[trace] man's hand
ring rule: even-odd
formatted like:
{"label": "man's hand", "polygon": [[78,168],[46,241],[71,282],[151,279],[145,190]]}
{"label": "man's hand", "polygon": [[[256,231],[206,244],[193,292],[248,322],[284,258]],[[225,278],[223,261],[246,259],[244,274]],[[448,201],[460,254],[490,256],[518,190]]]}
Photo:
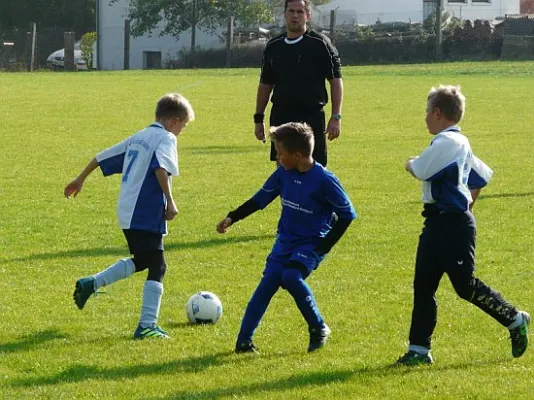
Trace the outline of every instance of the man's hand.
{"label": "man's hand", "polygon": [[65,198],[69,199],[71,196],[76,197],[78,193],[82,190],[83,184],[83,180],[79,178],[77,178],[70,182],[64,189],[64,194]]}
{"label": "man's hand", "polygon": [[262,141],[265,143],[266,140],[265,135],[265,130],[264,123],[255,123],[255,130],[254,132],[257,139]]}
{"label": "man's hand", "polygon": [[332,141],[338,138],[340,134],[341,125],[341,121],[333,118],[330,118],[330,119],[327,126],[326,132],[328,136],[328,140]]}
{"label": "man's hand", "polygon": [[233,221],[232,220],[232,219],[227,217],[225,218],[217,224],[216,229],[218,233],[226,233],[227,229],[231,226]]}
{"label": "man's hand", "polygon": [[169,221],[174,219],[177,215],[179,211],[174,201],[171,201],[167,203],[167,208],[165,214],[165,220]]}

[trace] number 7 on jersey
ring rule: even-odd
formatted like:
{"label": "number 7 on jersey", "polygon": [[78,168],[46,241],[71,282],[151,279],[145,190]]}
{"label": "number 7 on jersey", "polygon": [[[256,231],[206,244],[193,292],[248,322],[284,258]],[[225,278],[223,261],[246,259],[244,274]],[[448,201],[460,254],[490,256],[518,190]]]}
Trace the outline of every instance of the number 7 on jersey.
{"label": "number 7 on jersey", "polygon": [[127,182],[130,171],[138,155],[138,151],[136,150],[129,150],[127,154],[127,156],[130,160],[129,159],[128,165],[122,179],[122,182]]}

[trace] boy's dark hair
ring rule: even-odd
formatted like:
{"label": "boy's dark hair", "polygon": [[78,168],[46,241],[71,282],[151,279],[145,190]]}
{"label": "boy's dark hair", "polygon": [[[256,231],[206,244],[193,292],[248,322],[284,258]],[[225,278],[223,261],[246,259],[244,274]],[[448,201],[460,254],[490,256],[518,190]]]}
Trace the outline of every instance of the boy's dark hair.
{"label": "boy's dark hair", "polygon": [[302,123],[291,122],[279,126],[271,128],[270,135],[271,140],[276,142],[282,144],[285,149],[288,152],[292,154],[297,152],[301,153],[304,157],[308,157],[313,153],[314,145],[314,137],[312,128],[308,124]]}
{"label": "boy's dark hair", "polygon": [[459,86],[449,86],[441,85],[437,88],[432,88],[428,96],[428,111],[431,111],[437,108],[441,111],[448,120],[457,123],[462,120],[465,110],[465,96],[463,95]]}
{"label": "boy's dark hair", "polygon": [[178,93],[170,93],[165,95],[158,101],[155,113],[156,120],[172,118],[179,118],[180,120],[189,122],[195,119],[194,112],[191,105],[187,99]]}
{"label": "boy's dark hair", "polygon": [[310,13],[311,11],[311,1],[309,0],[285,0],[284,12],[286,10],[287,10],[289,3],[296,1],[303,1],[305,5],[305,9],[307,13]]}

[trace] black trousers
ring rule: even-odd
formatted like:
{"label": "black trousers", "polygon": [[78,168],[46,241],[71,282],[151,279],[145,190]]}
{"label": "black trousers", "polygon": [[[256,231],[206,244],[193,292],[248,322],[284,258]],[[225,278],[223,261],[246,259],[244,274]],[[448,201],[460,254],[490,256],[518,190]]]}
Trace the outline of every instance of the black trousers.
{"label": "black trousers", "polygon": [[[309,124],[314,133],[315,145],[313,155],[314,160],[326,167],[328,159],[327,154],[326,137],[325,133],[326,129],[325,114],[323,109],[311,110],[286,109],[275,105],[273,105],[270,116],[270,126],[273,127],[292,122],[303,122]],[[277,153],[273,143],[271,143],[270,161],[276,161],[277,157]]]}
{"label": "black trousers", "polygon": [[414,304],[409,338],[410,344],[425,347],[431,349],[431,338],[437,322],[437,303],[435,294],[443,274],[447,273],[455,290],[460,297],[470,302],[491,316],[504,326],[509,326],[515,319],[518,311],[497,292],[474,276],[475,266],[476,224],[473,216],[470,212],[460,213],[447,213],[441,212],[433,206],[427,205],[423,214],[426,218],[422,232],[420,236],[416,259],[414,285]]}

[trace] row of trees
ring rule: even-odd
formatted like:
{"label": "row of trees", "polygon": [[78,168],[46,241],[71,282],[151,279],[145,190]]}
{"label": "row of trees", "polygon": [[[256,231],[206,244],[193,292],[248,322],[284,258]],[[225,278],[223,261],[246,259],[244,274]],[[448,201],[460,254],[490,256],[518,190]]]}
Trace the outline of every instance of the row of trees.
{"label": "row of trees", "polygon": [[[178,38],[184,32],[192,28],[192,39],[191,48],[195,49],[195,28],[208,32],[212,32],[219,26],[225,26],[229,18],[233,17],[244,26],[250,26],[273,22],[284,6],[285,0],[157,0],[130,0],[128,17],[132,22],[132,36],[140,36],[151,33],[155,28],[163,24],[161,35],[170,35]],[[332,0],[312,0],[312,4],[316,6],[328,3]],[[111,0],[115,2],[119,0]]]}
{"label": "row of trees", "polygon": [[44,29],[53,28],[59,28],[66,30],[83,33],[95,30],[96,19],[95,10],[96,5],[95,0],[0,0],[0,33],[15,29],[28,29],[31,23],[35,23],[40,27]]}

